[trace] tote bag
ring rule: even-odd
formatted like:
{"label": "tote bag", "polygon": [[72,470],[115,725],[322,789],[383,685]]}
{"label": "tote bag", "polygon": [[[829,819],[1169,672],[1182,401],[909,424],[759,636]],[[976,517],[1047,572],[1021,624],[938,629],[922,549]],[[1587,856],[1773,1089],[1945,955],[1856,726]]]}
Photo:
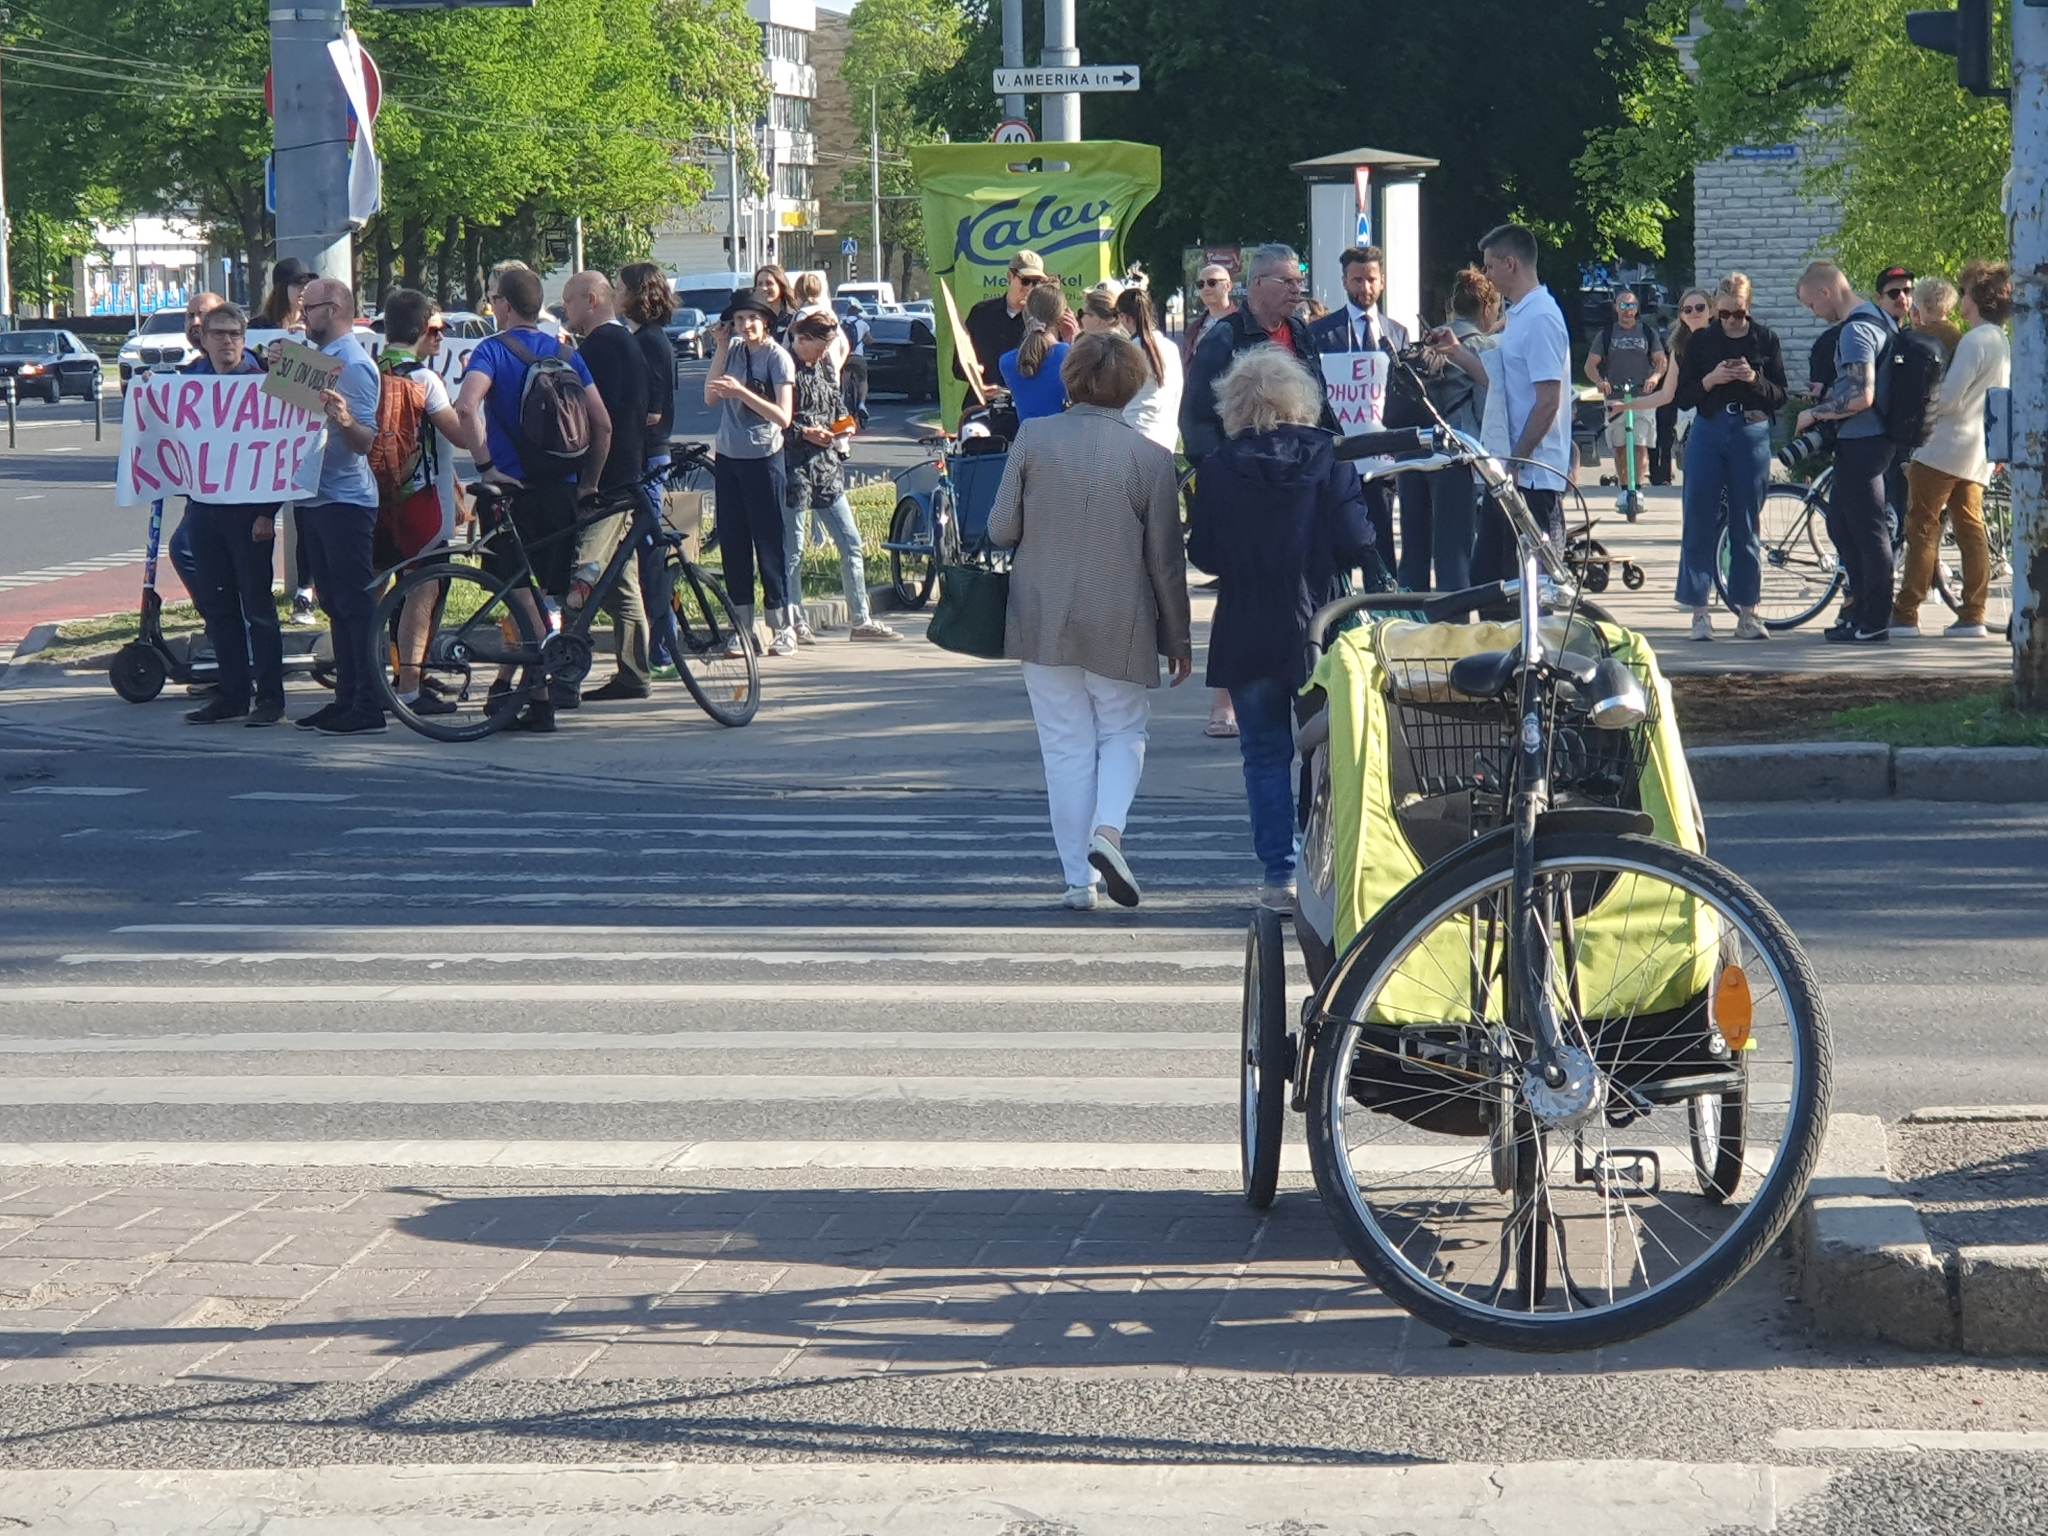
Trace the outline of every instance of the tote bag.
{"label": "tote bag", "polygon": [[932,642],[951,652],[983,659],[1003,659],[1010,574],[970,564],[947,564],[939,570],[940,596],[927,632]]}

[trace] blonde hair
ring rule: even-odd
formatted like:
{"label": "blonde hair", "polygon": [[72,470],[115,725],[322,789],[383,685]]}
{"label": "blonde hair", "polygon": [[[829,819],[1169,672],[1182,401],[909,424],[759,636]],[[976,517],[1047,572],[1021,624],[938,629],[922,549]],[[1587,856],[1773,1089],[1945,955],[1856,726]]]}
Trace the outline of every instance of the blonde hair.
{"label": "blonde hair", "polygon": [[1753,286],[1748,276],[1736,270],[1726,275],[1718,286],[1717,294],[1739,299],[1746,311],[1752,307]]}
{"label": "blonde hair", "polygon": [[1146,287],[1131,284],[1115,297],[1115,312],[1128,328],[1134,341],[1143,353],[1155,383],[1164,383],[1164,367],[1154,315]]}
{"label": "blonde hair", "polygon": [[1913,304],[1915,309],[1931,320],[1945,319],[1951,315],[1960,299],[1956,286],[1937,276],[1921,278],[1913,289]]}
{"label": "blonde hair", "polygon": [[823,275],[813,271],[800,273],[794,280],[794,295],[799,304],[823,303],[826,295],[826,285]]}
{"label": "blonde hair", "polygon": [[1259,345],[1238,356],[1217,381],[1215,389],[1221,423],[1227,438],[1271,432],[1284,425],[1315,426],[1320,419],[1324,399],[1317,383],[1291,355],[1272,345]]}
{"label": "blonde hair", "polygon": [[1026,332],[1018,349],[1018,370],[1023,377],[1035,378],[1052,349],[1058,343],[1057,324],[1068,310],[1064,293],[1059,283],[1048,281],[1033,286],[1025,302]]}
{"label": "blonde hair", "polygon": [[1085,316],[1113,325],[1119,320],[1115,297],[1106,286],[1098,286],[1088,291],[1083,300],[1082,311]]}
{"label": "blonde hair", "polygon": [[1144,385],[1146,368],[1142,354],[1119,334],[1091,333],[1078,338],[1069,348],[1060,376],[1070,403],[1122,410]]}

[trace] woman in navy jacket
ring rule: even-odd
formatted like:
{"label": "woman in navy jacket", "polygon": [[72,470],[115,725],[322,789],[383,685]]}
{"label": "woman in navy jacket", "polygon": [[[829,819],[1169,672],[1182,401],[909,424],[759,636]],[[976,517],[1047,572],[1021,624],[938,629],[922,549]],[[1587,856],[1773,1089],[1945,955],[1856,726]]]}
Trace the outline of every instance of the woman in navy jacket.
{"label": "woman in navy jacket", "polygon": [[1359,478],[1349,465],[1336,460],[1331,435],[1317,425],[1324,404],[1320,386],[1295,359],[1275,346],[1259,346],[1238,357],[1215,387],[1226,443],[1200,463],[1190,521],[1189,559],[1220,581],[1208,652],[1207,683],[1230,693],[1236,711],[1255,851],[1264,871],[1261,903],[1284,911],[1292,907],[1297,829],[1294,800],[1292,699],[1306,679],[1305,634],[1310,615],[1342,591],[1350,569],[1367,566],[1376,586],[1390,585],[1373,551],[1373,533]]}

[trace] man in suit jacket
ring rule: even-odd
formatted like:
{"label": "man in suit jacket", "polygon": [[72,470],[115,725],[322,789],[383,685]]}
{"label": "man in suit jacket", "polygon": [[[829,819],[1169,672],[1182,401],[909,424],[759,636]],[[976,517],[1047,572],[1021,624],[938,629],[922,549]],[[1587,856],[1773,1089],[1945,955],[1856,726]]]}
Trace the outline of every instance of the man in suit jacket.
{"label": "man in suit jacket", "polygon": [[[1215,397],[1215,383],[1238,354],[1260,345],[1278,345],[1291,353],[1320,384],[1322,377],[1320,355],[1310,327],[1293,315],[1302,291],[1300,258],[1289,246],[1274,244],[1257,247],[1248,255],[1246,304],[1216,318],[1201,334],[1188,369],[1179,415],[1184,454],[1193,465],[1222,445],[1224,437]],[[1325,402],[1323,427],[1335,433],[1336,418]]]}
{"label": "man in suit jacket", "polygon": [[[1382,313],[1379,306],[1384,290],[1384,255],[1380,247],[1353,247],[1345,249],[1338,258],[1348,302],[1314,323],[1310,329],[1319,352],[1331,355],[1380,350],[1392,356],[1410,344],[1405,326]],[[1375,545],[1389,572],[1396,570],[1391,483],[1383,480],[1366,484],[1364,489],[1375,536]],[[1428,552],[1430,540],[1428,528],[1412,529],[1404,507],[1403,544]]]}

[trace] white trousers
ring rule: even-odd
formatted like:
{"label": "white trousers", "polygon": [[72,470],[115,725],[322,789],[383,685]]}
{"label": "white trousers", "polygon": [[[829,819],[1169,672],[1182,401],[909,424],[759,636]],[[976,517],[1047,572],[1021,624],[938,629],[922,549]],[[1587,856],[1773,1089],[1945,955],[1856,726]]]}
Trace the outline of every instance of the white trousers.
{"label": "white trousers", "polygon": [[1140,684],[1107,678],[1073,666],[1054,667],[1027,662],[1021,664],[1041,749],[1047,784],[1051,825],[1068,886],[1084,886],[1096,880],[1087,860],[1089,842],[1096,826],[1123,830],[1143,770],[1150,705],[1149,690]]}

